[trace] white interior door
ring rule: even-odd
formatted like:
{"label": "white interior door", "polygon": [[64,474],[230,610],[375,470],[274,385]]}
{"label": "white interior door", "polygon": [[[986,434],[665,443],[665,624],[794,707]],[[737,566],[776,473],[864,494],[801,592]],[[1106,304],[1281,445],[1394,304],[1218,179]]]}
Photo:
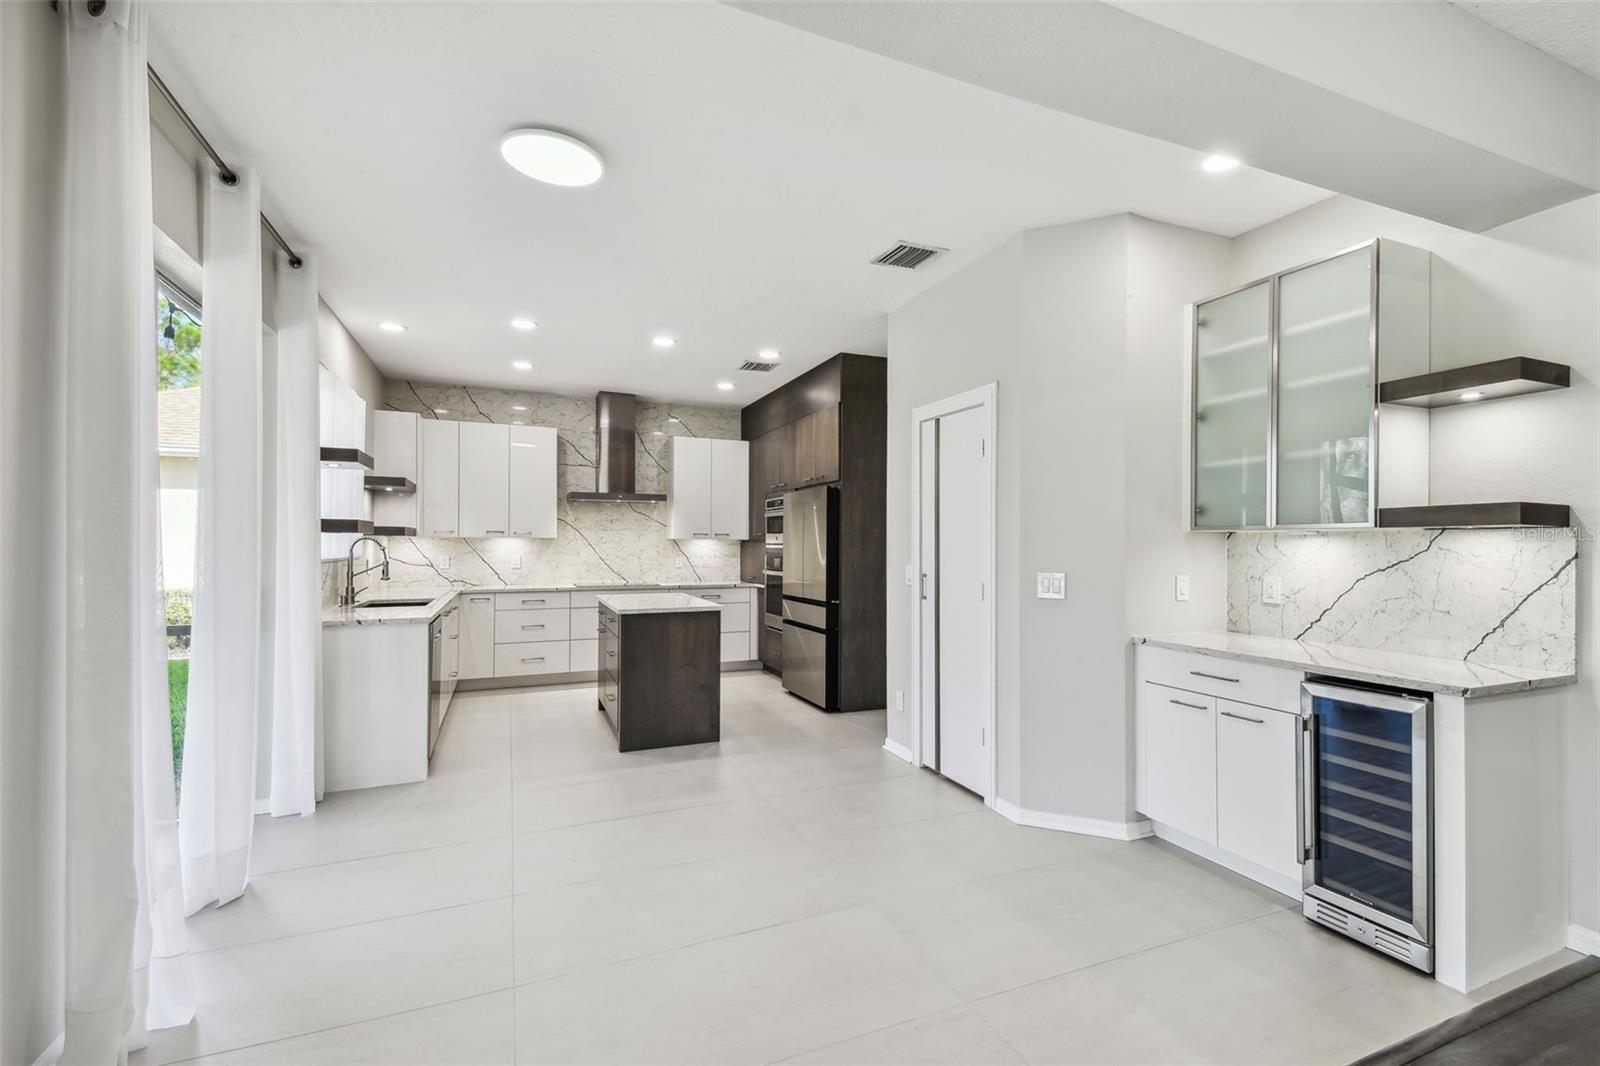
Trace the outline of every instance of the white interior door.
{"label": "white interior door", "polygon": [[939,417],[937,444],[937,629],[938,769],[945,776],[984,796],[989,793],[989,725],[992,639],[987,587],[991,529],[988,411],[982,406]]}
{"label": "white interior door", "polygon": [[938,598],[938,419],[927,419],[920,423],[920,477],[919,510],[921,572],[916,575],[918,609],[920,616],[919,638],[920,704],[918,709],[920,738],[918,758],[922,766],[938,770],[938,703],[939,687]]}

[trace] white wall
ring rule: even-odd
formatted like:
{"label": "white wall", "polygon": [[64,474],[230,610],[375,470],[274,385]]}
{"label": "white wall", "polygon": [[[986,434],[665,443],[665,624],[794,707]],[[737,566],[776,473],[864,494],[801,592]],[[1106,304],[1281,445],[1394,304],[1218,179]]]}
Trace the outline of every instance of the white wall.
{"label": "white wall", "polygon": [[366,404],[365,448],[370,451],[374,439],[372,415],[384,402],[385,380],[371,358],[326,303],[319,299],[318,350],[320,363],[356,392]]}
{"label": "white wall", "polygon": [[1380,235],[1433,251],[1432,367],[1438,369],[1520,354],[1567,363],[1573,367],[1573,387],[1561,393],[1529,396],[1441,410],[1432,417],[1430,489],[1432,502],[1445,503],[1512,499],[1571,504],[1579,527],[1580,563],[1578,594],[1579,685],[1563,691],[1567,709],[1566,778],[1572,853],[1572,921],[1586,929],[1600,929],[1600,817],[1600,733],[1597,729],[1596,663],[1600,658],[1595,609],[1599,579],[1591,546],[1600,518],[1600,199],[1597,195],[1476,235],[1354,200],[1335,197],[1238,237],[1233,243],[1232,283],[1240,283]]}
{"label": "white wall", "polygon": [[[1221,538],[1188,535],[1181,517],[1185,304],[1224,288],[1228,243],[1221,238],[1124,215],[1026,232],[897,310],[889,322],[888,669],[890,738],[910,746],[912,708],[896,713],[894,691],[911,692],[913,598],[898,576],[912,558],[914,526],[910,512],[912,408],[993,380],[998,383],[997,497],[997,670],[999,797],[1028,809],[1121,823],[1131,815],[1127,697],[1130,636],[1136,629],[1222,628],[1225,608],[1225,560]],[[1035,571],[1067,571],[1067,599],[1045,602],[1032,597]],[[1172,602],[1172,576],[1189,572],[1193,591],[1187,604]]]}

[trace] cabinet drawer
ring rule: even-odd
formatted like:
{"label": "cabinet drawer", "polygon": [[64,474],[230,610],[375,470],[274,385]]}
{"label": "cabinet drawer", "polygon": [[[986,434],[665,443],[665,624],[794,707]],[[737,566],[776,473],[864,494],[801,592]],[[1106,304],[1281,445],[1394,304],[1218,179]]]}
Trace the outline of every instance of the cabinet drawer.
{"label": "cabinet drawer", "polygon": [[599,641],[592,639],[587,640],[572,640],[569,645],[570,651],[569,669],[573,672],[596,672],[598,668],[599,648]]}
{"label": "cabinet drawer", "polygon": [[540,641],[567,641],[570,637],[570,612],[564,609],[497,611],[495,619],[495,640],[497,644],[507,644]]}
{"label": "cabinet drawer", "polygon": [[570,632],[573,640],[584,640],[596,638],[599,630],[598,615],[598,607],[575,607],[570,611]]}
{"label": "cabinet drawer", "polygon": [[567,642],[546,642],[542,643],[502,644],[495,647],[495,677],[499,678],[568,672],[570,663],[569,646]]}
{"label": "cabinet drawer", "polygon": [[721,636],[721,646],[720,661],[725,662],[744,662],[757,658],[751,652],[751,633],[746,632],[724,632]]}
{"label": "cabinet drawer", "polygon": [[571,594],[566,592],[526,592],[522,593],[499,593],[496,597],[496,609],[502,611],[536,609],[565,609],[569,607]]}
{"label": "cabinet drawer", "polygon": [[1298,713],[1302,673],[1287,668],[1143,645],[1137,649],[1138,679],[1291,713]]}
{"label": "cabinet drawer", "polygon": [[600,672],[597,687],[599,703],[611,722],[613,729],[620,731],[620,687],[616,679],[604,671]]}
{"label": "cabinet drawer", "polygon": [[754,590],[747,588],[719,588],[702,590],[690,587],[679,590],[691,595],[719,604],[727,604],[738,603],[747,605],[751,600]]}

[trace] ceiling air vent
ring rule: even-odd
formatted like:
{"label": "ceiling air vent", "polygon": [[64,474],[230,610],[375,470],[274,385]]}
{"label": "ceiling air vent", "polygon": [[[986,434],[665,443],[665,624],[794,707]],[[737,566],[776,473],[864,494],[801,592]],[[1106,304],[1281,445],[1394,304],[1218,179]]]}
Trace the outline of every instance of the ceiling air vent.
{"label": "ceiling air vent", "polygon": [[915,269],[946,253],[948,249],[902,241],[871,260],[872,264],[911,269]]}
{"label": "ceiling air vent", "polygon": [[767,362],[748,360],[741,364],[739,368],[741,371],[758,372],[769,372],[773,370],[777,364],[772,362]]}

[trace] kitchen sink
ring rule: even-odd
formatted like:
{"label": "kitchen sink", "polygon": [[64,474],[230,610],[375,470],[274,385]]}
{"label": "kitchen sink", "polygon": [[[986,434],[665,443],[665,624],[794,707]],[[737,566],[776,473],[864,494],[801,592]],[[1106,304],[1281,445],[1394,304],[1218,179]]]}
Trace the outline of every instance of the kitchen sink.
{"label": "kitchen sink", "polygon": [[358,602],[354,605],[356,609],[411,608],[426,606],[433,602],[432,598],[420,599],[381,599]]}

